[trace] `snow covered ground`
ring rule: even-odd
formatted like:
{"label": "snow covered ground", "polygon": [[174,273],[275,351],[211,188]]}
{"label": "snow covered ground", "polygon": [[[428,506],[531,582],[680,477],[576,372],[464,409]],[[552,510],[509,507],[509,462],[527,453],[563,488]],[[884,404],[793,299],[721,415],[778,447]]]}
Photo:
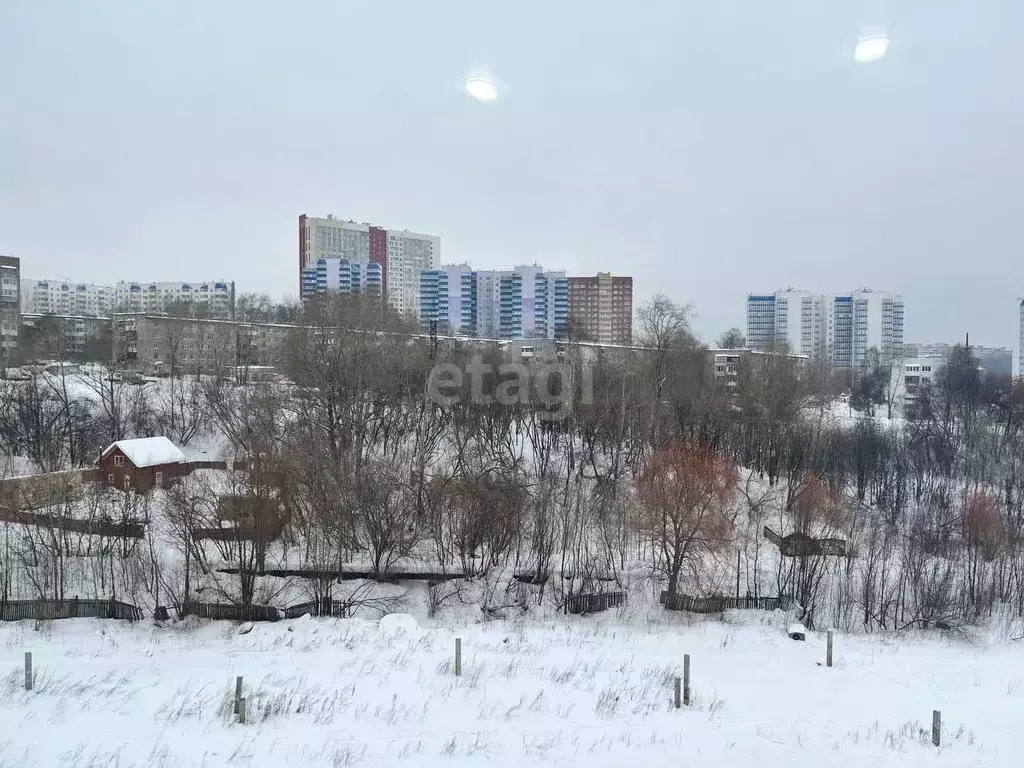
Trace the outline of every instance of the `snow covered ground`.
{"label": "snow covered ground", "polygon": [[[563,617],[430,626],[406,616],[390,616],[380,621],[307,619],[254,626],[246,634],[230,623],[167,627],[86,620],[54,622],[36,630],[31,622],[0,625],[0,765],[7,766],[351,766],[645,766],[925,766],[1018,766],[1024,745],[1024,668],[1021,645],[930,635],[837,637],[835,667],[824,667],[824,634],[810,633],[804,643],[785,637],[786,615],[733,613],[722,623],[628,608],[589,618]],[[681,673],[684,652],[692,655],[693,706],[679,710],[672,708],[673,677]],[[235,675],[243,675],[249,722],[239,726],[230,712]],[[36,670],[35,690],[23,691],[23,652],[32,651]],[[942,747],[930,745],[931,710],[943,710]],[[455,678],[451,663],[457,635],[463,642],[463,675]]]}

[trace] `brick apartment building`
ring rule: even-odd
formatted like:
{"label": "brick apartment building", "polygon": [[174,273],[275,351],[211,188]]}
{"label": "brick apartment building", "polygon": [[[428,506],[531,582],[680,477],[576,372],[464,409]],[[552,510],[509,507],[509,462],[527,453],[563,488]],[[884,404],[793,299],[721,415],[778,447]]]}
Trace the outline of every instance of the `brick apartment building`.
{"label": "brick apartment building", "polygon": [[119,366],[149,374],[200,373],[204,374],[223,373],[240,366],[273,366],[283,364],[289,336],[297,330],[296,325],[240,322],[227,320],[183,318],[143,314],[114,314],[114,354]]}
{"label": "brick apartment building", "polygon": [[632,341],[633,289],[633,277],[614,276],[609,273],[599,273],[593,277],[568,277],[568,292],[569,338],[573,341],[585,341],[606,344],[630,345]]}

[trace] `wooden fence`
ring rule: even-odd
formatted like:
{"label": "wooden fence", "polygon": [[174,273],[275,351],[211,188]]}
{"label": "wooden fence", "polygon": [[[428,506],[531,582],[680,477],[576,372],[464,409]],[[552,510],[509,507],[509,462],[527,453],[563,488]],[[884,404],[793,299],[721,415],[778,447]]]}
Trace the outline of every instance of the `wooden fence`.
{"label": "wooden fence", "polygon": [[762,610],[769,611],[786,608],[792,601],[788,596],[776,597],[758,597],[712,596],[700,598],[681,594],[671,595],[666,591],[661,591],[660,602],[667,610],[692,612],[704,614],[719,613],[729,610],[743,609],[750,610]]}
{"label": "wooden fence", "polygon": [[624,604],[626,600],[626,592],[610,592],[595,594],[582,594],[571,597],[566,603],[566,613],[577,615],[601,612]]}
{"label": "wooden fence", "polygon": [[201,603],[191,602],[183,606],[179,611],[179,616],[193,615],[200,618],[218,620],[251,621],[279,621],[282,617],[282,611],[276,607],[256,605],[247,606],[234,604],[210,603]]}
{"label": "wooden fence", "polygon": [[138,522],[117,522],[107,519],[77,519],[65,516],[0,508],[0,521],[90,535],[131,538],[141,540],[144,536],[144,525]]}
{"label": "wooden fence", "polygon": [[76,598],[68,600],[34,600],[0,601],[0,620],[7,621],[30,620],[53,620],[75,618],[90,618],[113,619],[134,621],[143,619],[143,611],[136,606],[114,600],[82,600]]}
{"label": "wooden fence", "polygon": [[84,483],[98,480],[98,471],[93,468],[86,468],[33,475],[0,479],[0,505],[14,509],[35,509],[77,500],[83,496]]}
{"label": "wooden fence", "polygon": [[295,619],[307,614],[318,617],[348,618],[349,603],[340,601],[322,600],[320,601],[311,601],[287,607],[283,612],[286,619]]}

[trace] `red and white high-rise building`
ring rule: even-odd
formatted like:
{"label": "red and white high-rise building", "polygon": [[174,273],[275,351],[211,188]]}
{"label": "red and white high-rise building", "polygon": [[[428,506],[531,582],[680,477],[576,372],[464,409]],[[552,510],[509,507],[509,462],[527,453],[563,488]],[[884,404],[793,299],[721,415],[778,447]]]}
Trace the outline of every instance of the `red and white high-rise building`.
{"label": "red and white high-rise building", "polygon": [[299,216],[299,255],[298,276],[301,289],[303,269],[316,265],[319,258],[337,258],[380,264],[382,276],[381,287],[388,304],[402,314],[418,317],[420,276],[422,270],[440,268],[440,237],[405,230],[389,230],[363,222],[342,219],[329,215],[325,218],[313,217],[304,214]]}

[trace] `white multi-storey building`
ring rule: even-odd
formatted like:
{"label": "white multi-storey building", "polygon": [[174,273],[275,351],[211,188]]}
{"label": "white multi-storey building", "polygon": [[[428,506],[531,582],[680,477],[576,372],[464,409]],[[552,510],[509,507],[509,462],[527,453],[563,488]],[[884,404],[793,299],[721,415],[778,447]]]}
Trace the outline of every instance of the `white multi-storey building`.
{"label": "white multi-storey building", "polygon": [[61,280],[49,280],[22,279],[21,284],[21,305],[23,314],[50,314],[86,317],[109,317],[113,310],[114,300],[114,287]]}
{"label": "white multi-storey building", "polygon": [[430,329],[433,323],[440,333],[476,335],[477,309],[477,274],[468,264],[455,265],[445,265],[438,269],[430,269],[422,272],[420,278],[419,315],[421,325]]}
{"label": "white multi-storey building", "polygon": [[0,255],[0,371],[9,364],[18,346],[21,308],[20,303],[20,261],[18,257]]}
{"label": "white multi-storey building", "polygon": [[316,294],[329,293],[370,294],[380,297],[382,285],[382,270],[380,265],[371,262],[328,257],[319,259],[304,270],[301,296],[304,300]]}
{"label": "white multi-storey building", "polygon": [[420,276],[423,271],[440,268],[440,237],[403,231],[387,231],[387,302],[399,313],[405,315],[419,316],[419,302]]}
{"label": "white multi-storey building", "polygon": [[827,300],[824,295],[801,290],[787,289],[764,295],[749,295],[747,301],[747,345],[753,349],[764,349],[774,344],[786,344],[792,353],[812,357],[821,357],[826,353],[828,346],[827,328],[828,324]]}
{"label": "white multi-storey building", "polygon": [[1024,354],[1024,300],[1021,300],[1019,307],[1017,364],[1016,371],[1018,376],[1024,375],[1024,360],[1021,359]]}
{"label": "white multi-storey building", "polygon": [[500,312],[500,296],[501,276],[508,273],[495,270],[481,270],[476,272],[477,334],[480,338],[496,339],[498,335]]}
{"label": "white multi-storey building", "polygon": [[235,286],[233,281],[211,281],[207,282],[155,282],[151,283],[119,282],[114,289],[114,312],[159,313],[188,308],[192,312],[215,318],[228,318],[233,314],[235,298]]}
{"label": "white multi-storey building", "polygon": [[865,289],[842,295],[825,295],[790,289],[765,295],[749,295],[747,301],[747,344],[753,349],[763,349],[774,343],[786,342],[792,352],[815,358],[826,357],[835,367],[844,368],[863,364],[868,349],[876,348],[884,356],[901,355],[904,341],[904,303],[899,295]]}
{"label": "white multi-storey building", "polygon": [[300,215],[299,220],[299,278],[301,287],[304,271],[318,262],[322,258],[336,258],[380,264],[382,289],[388,303],[401,313],[415,316],[419,314],[420,275],[423,271],[440,268],[440,237],[405,230],[390,230],[367,223],[340,219],[333,216],[322,218]]}
{"label": "white multi-storey building", "polygon": [[923,388],[932,386],[939,373],[945,368],[948,358],[941,356],[922,356],[903,359],[899,368],[893,371],[893,375],[898,377],[895,385],[895,401],[904,407],[916,401],[919,393]]}

